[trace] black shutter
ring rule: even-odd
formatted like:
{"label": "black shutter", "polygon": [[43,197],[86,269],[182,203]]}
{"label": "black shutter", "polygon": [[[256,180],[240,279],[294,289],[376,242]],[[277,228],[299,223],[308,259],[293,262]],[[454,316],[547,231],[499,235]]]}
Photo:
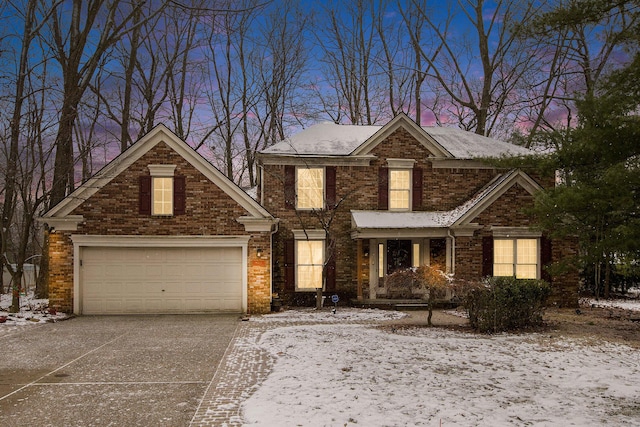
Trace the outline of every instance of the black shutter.
{"label": "black shutter", "polygon": [[287,165],[285,168],[284,186],[285,206],[286,209],[295,209],[295,198],[296,194],[295,189],[295,166]]}
{"label": "black shutter", "polygon": [[151,215],[151,203],[152,199],[151,190],[151,176],[140,176],[139,181],[139,215]]}
{"label": "black shutter", "polygon": [[484,277],[493,276],[493,259],[494,241],[492,236],[484,236],[482,239],[482,276]]}
{"label": "black shutter", "polygon": [[422,208],[423,186],[423,170],[420,168],[414,168],[412,175],[412,210],[416,210]]}
{"label": "black shutter", "polygon": [[389,197],[388,192],[388,168],[384,167],[380,167],[378,173],[378,182],[379,186],[378,191],[378,210],[388,210],[388,201]]}
{"label": "black shutter", "polygon": [[291,292],[295,291],[295,239],[286,239],[284,243],[284,289]]}
{"label": "black shutter", "polygon": [[336,166],[333,167],[326,167],[325,171],[326,183],[325,187],[326,189],[326,208],[329,210],[336,208]]}
{"label": "black shutter", "polygon": [[174,201],[174,215],[181,215],[185,214],[186,202],[186,180],[184,176],[175,176],[173,181],[174,189],[173,187],[174,195],[173,193]]}
{"label": "black shutter", "polygon": [[549,283],[552,283],[552,276],[548,271],[548,267],[552,264],[552,240],[544,236],[540,239],[541,251],[541,278]]}

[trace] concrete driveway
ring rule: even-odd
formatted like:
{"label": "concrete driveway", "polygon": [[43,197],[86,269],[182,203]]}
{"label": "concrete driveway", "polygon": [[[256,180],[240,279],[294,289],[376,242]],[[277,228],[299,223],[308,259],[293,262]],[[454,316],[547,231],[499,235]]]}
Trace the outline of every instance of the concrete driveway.
{"label": "concrete driveway", "polygon": [[167,316],[145,316],[81,317],[53,324],[32,327],[3,337],[0,342],[0,426],[36,425],[41,426],[188,426],[240,322],[237,315],[203,315]]}

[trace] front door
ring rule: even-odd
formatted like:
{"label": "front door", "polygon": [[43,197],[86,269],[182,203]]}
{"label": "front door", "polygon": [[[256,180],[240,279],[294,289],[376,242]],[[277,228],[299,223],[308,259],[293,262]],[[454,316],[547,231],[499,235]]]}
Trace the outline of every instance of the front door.
{"label": "front door", "polygon": [[387,274],[390,274],[398,270],[406,269],[412,267],[412,240],[387,240]]}

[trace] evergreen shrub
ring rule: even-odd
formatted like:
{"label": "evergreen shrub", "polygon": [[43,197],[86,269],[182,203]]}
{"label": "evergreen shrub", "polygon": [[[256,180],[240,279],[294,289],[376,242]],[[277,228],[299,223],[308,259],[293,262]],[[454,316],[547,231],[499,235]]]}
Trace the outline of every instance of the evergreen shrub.
{"label": "evergreen shrub", "polygon": [[551,286],[543,280],[519,279],[512,277],[493,277],[487,279],[482,283],[470,289],[465,298],[465,306],[468,311],[471,326],[478,331],[485,333],[491,333],[524,329],[542,325],[544,310],[546,306],[546,302],[551,293]]}

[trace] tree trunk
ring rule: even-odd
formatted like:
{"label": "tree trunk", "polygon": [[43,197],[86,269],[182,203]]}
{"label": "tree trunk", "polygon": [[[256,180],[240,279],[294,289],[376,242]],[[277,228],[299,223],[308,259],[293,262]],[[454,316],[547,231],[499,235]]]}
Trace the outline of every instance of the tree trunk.
{"label": "tree trunk", "polygon": [[49,266],[49,260],[48,256],[49,252],[49,232],[45,230],[45,235],[43,243],[42,252],[42,257],[40,258],[39,269],[36,281],[35,298],[40,299],[48,298],[49,296],[48,278]]}
{"label": "tree trunk", "polygon": [[60,121],[55,143],[56,151],[54,166],[54,173],[50,196],[50,201],[49,208],[51,208],[64,199],[67,194],[67,190],[73,188],[73,180],[69,181],[73,174],[74,165],[72,140],[74,123],[77,116],[77,103],[65,96],[62,109]]}

